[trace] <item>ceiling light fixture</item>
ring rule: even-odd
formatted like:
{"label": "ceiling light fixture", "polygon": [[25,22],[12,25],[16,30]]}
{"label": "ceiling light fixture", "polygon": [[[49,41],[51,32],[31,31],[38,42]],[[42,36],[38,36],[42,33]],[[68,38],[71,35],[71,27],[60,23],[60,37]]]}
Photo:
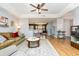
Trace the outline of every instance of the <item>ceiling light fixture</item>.
{"label": "ceiling light fixture", "polygon": [[41,11],[48,11],[48,9],[44,9],[43,6],[44,8],[45,3],[40,3],[42,4],[37,4],[37,6],[36,6],[32,4],[29,5],[33,7],[36,8],[30,11],[33,12],[35,11],[39,13],[37,14],[41,14]]}

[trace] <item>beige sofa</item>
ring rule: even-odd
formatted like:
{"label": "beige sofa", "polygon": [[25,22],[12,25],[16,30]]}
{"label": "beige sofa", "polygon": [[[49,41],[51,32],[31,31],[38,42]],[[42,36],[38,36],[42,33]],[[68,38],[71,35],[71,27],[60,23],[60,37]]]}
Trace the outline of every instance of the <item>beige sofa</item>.
{"label": "beige sofa", "polygon": [[13,54],[13,53],[17,51],[17,46],[22,43],[25,39],[25,36],[23,34],[18,37],[14,38],[12,38],[12,33],[0,33],[0,35],[4,35],[3,34],[7,36],[8,38],[8,40],[4,41],[6,42],[0,43],[0,56],[9,56]]}
{"label": "beige sofa", "polygon": [[10,56],[17,51],[17,46],[16,45],[12,45],[10,46],[9,46],[5,48],[0,50],[0,56]]}

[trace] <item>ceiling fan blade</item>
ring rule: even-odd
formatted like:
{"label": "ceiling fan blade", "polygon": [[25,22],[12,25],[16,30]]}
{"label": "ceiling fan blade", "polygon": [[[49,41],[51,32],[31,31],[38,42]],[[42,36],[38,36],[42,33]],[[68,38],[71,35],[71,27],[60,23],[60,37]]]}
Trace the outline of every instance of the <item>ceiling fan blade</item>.
{"label": "ceiling fan blade", "polygon": [[30,11],[33,12],[37,10],[35,9],[33,10]]}
{"label": "ceiling fan blade", "polygon": [[44,11],[48,11],[48,9],[40,9]]}
{"label": "ceiling fan blade", "polygon": [[41,9],[39,8],[41,7],[39,3],[37,6],[37,9]]}
{"label": "ceiling fan blade", "polygon": [[31,4],[30,4],[32,7],[37,8],[35,5]]}
{"label": "ceiling fan blade", "polygon": [[41,6],[42,7],[46,4],[44,3],[42,3]]}

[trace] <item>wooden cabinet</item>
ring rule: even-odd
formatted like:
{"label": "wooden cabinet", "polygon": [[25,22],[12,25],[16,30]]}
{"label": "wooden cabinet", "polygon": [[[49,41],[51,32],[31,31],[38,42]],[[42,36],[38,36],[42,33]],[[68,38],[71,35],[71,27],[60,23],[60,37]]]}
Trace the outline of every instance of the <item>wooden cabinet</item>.
{"label": "wooden cabinet", "polygon": [[79,44],[71,41],[71,46],[75,47],[75,48],[79,49]]}
{"label": "wooden cabinet", "polygon": [[79,26],[78,25],[76,26],[71,26],[71,46],[75,47],[75,48],[79,49]]}

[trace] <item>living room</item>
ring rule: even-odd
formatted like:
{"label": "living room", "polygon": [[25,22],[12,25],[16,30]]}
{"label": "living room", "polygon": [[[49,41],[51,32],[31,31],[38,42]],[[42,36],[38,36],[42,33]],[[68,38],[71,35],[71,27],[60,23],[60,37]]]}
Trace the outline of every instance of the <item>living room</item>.
{"label": "living room", "polygon": [[[74,35],[72,34],[74,31],[72,30],[75,25],[76,27],[75,29],[75,34],[78,30],[79,25],[79,21],[78,18],[79,20],[78,14],[79,16],[79,4],[71,3],[43,3],[39,4],[39,3],[34,4],[26,3],[12,3],[14,4],[8,3],[0,3],[0,16],[1,14],[0,19],[0,55],[3,56],[65,56],[63,55],[67,56],[71,56],[75,55],[75,56],[79,55],[79,42],[77,38],[76,44],[74,43],[75,39],[74,41]],[[41,8],[38,6],[42,6]],[[59,33],[60,31],[60,35],[58,35]],[[39,10],[40,8],[41,10],[41,11]],[[5,36],[6,39],[4,39]],[[60,38],[62,37],[63,39]],[[32,40],[27,40],[30,39]],[[69,50],[68,52],[66,51]],[[71,30],[71,26],[72,28]],[[61,34],[62,32],[62,36]],[[78,37],[78,33],[77,36]],[[2,37],[3,35],[4,37]],[[62,48],[63,46],[63,50]],[[30,42],[32,43],[29,43]]]}

